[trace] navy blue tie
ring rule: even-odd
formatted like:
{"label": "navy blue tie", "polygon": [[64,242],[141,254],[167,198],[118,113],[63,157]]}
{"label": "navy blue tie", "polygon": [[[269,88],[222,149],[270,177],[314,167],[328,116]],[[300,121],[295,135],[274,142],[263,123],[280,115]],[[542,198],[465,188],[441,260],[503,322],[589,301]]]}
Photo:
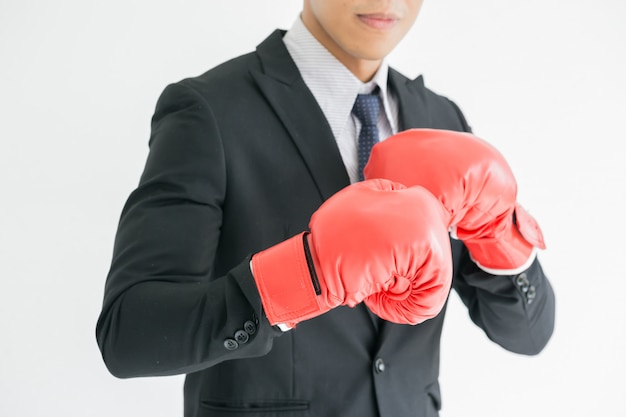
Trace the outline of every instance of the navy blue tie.
{"label": "navy blue tie", "polygon": [[354,105],[352,111],[361,123],[361,128],[358,139],[358,168],[359,180],[363,180],[363,170],[368,161],[372,147],[379,141],[379,134],[377,124],[380,107],[379,98],[375,92],[374,94],[358,94]]}

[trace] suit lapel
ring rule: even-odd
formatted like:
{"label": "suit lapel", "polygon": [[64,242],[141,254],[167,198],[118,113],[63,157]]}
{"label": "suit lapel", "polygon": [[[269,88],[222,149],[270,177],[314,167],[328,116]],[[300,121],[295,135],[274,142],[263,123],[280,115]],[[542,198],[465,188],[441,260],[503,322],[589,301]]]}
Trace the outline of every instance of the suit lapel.
{"label": "suit lapel", "polygon": [[390,68],[389,73],[389,86],[395,93],[398,100],[399,116],[399,131],[415,128],[428,128],[432,125],[430,110],[425,96],[426,92],[422,75],[412,81],[398,72]]}
{"label": "suit lapel", "polygon": [[349,184],[349,178],[330,127],[323,113],[312,94],[305,84],[282,41],[283,31],[277,30],[256,48],[263,70],[250,72],[253,78],[291,136],[312,176],[324,201],[335,193]]}
{"label": "suit lapel", "polygon": [[[312,94],[305,84],[282,41],[284,31],[277,30],[256,48],[262,67],[262,71],[251,70],[252,76],[294,141],[310,171],[324,200],[349,184],[349,179],[333,134],[323,113]],[[395,70],[389,69],[389,85],[398,98],[400,130],[429,127],[432,123],[422,76],[412,81]]]}

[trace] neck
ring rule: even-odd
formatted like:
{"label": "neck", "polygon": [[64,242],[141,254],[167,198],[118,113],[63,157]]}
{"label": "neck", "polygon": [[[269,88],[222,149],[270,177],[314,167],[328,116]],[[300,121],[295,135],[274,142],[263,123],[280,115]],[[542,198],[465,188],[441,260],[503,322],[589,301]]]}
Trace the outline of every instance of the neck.
{"label": "neck", "polygon": [[360,81],[365,83],[370,81],[374,76],[380,67],[382,61],[373,61],[359,60],[356,62],[349,62],[341,61]]}

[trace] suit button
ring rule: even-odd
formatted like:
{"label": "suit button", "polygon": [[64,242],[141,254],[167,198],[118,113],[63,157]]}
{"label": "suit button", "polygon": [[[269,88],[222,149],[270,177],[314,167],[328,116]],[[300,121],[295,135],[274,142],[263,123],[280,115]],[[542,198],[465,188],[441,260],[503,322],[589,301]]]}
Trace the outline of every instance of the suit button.
{"label": "suit button", "polygon": [[238,342],[236,340],[229,338],[224,340],[224,347],[228,350],[236,350],[239,346]]}
{"label": "suit button", "polygon": [[528,277],[527,279],[526,274],[519,274],[515,279],[515,283],[521,287],[523,285],[527,285],[531,283],[529,282],[528,281]]}
{"label": "suit button", "polygon": [[253,321],[249,320],[244,323],[244,329],[248,334],[252,335],[256,333],[257,327],[255,323]]}
{"label": "suit button", "polygon": [[385,364],[382,358],[377,358],[374,364],[374,369],[376,373],[383,373],[385,370]]}
{"label": "suit button", "polygon": [[527,292],[530,285],[530,283],[528,279],[527,280],[527,275],[523,273],[516,277],[516,284],[520,287],[523,292]]}
{"label": "suit button", "polygon": [[536,289],[535,287],[531,285],[528,290],[527,295],[526,293],[527,302],[528,304],[532,303],[536,296]]}
{"label": "suit button", "polygon": [[241,344],[244,344],[248,342],[249,338],[249,334],[243,330],[238,330],[235,334],[234,336],[236,341]]}

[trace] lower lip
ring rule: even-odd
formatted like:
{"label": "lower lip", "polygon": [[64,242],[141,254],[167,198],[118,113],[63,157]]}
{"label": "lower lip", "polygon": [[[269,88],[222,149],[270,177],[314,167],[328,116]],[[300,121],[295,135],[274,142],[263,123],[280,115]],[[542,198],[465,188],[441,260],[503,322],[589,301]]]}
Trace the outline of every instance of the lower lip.
{"label": "lower lip", "polygon": [[360,21],[364,23],[368,26],[375,29],[380,30],[386,30],[391,28],[395,26],[398,21],[395,19],[389,19],[369,17],[365,15],[359,15],[358,17]]}

